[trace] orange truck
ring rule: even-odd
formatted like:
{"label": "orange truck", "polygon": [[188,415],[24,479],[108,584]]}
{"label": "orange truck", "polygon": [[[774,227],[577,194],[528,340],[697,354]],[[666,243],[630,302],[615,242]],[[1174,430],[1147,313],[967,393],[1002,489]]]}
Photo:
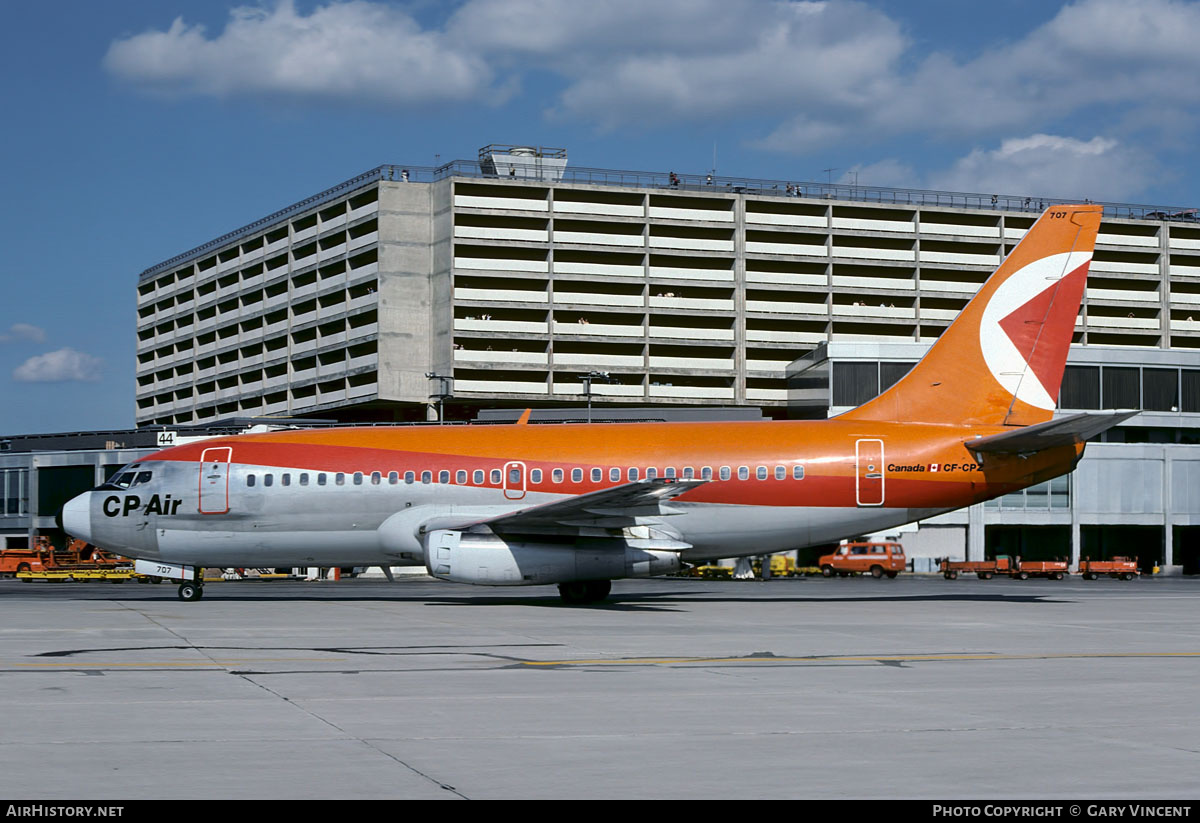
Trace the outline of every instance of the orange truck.
{"label": "orange truck", "polygon": [[1119,556],[1108,560],[1098,560],[1082,559],[1079,563],[1078,571],[1085,580],[1093,580],[1104,575],[1120,579],[1131,580],[1139,574],[1137,557],[1133,558]]}
{"label": "orange truck", "polygon": [[840,546],[835,553],[820,556],[818,564],[823,576],[830,577],[836,575],[844,577],[854,574],[868,574],[878,579],[885,575],[889,578],[893,578],[906,569],[907,561],[903,547],[897,542],[852,542]]}
{"label": "orange truck", "polygon": [[41,538],[28,549],[0,549],[0,576],[10,577],[25,573],[34,573],[82,571],[107,571],[130,566],[130,561],[103,551],[81,540],[72,540],[64,550],[58,550],[45,538]]}
{"label": "orange truck", "polygon": [[1033,577],[1040,577],[1061,580],[1069,573],[1069,562],[1065,560],[1041,561],[1022,561],[1019,557],[1013,558],[1007,555],[999,555],[992,561],[951,561],[943,558],[940,569],[945,579],[956,579],[958,575],[974,573],[980,579],[990,579],[996,575],[1008,576],[1023,580]]}

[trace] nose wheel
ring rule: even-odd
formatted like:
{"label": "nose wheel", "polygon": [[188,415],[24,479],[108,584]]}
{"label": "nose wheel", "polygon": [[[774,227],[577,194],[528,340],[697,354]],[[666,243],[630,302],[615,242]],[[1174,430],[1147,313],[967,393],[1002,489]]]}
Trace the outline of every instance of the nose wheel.
{"label": "nose wheel", "polygon": [[178,596],[180,600],[188,602],[201,600],[203,594],[203,587],[200,583],[191,581],[185,581],[178,587]]}

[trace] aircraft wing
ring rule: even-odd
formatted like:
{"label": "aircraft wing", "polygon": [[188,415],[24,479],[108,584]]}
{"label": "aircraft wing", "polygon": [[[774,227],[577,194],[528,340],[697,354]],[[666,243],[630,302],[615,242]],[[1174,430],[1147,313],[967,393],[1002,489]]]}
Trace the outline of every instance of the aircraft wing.
{"label": "aircraft wing", "polygon": [[637,525],[637,518],[664,516],[681,513],[667,505],[673,499],[710,481],[704,480],[659,479],[633,481],[617,486],[535,506],[463,525],[461,529],[485,526],[498,533],[577,533],[580,528],[622,528]]}
{"label": "aircraft wing", "polygon": [[966,448],[976,453],[1013,454],[1027,454],[1050,448],[1072,445],[1084,442],[1139,413],[1138,411],[1123,411],[1114,413],[1082,413],[979,438],[965,441]]}

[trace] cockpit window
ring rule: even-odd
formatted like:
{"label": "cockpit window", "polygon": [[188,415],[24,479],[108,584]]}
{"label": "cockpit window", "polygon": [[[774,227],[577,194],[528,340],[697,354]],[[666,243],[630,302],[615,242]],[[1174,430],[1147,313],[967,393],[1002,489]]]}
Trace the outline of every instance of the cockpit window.
{"label": "cockpit window", "polygon": [[114,472],[107,481],[99,486],[99,490],[123,491],[135,486],[141,485],[151,481],[153,474],[152,470],[141,469],[137,463],[130,463]]}

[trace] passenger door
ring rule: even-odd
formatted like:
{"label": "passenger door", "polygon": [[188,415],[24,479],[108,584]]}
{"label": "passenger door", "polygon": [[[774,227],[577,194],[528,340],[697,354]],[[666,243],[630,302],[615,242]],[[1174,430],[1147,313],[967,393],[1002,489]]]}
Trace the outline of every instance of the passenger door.
{"label": "passenger door", "polygon": [[203,514],[223,514],[229,512],[228,491],[232,447],[214,447],[203,450],[201,457],[199,487],[199,512]]}

